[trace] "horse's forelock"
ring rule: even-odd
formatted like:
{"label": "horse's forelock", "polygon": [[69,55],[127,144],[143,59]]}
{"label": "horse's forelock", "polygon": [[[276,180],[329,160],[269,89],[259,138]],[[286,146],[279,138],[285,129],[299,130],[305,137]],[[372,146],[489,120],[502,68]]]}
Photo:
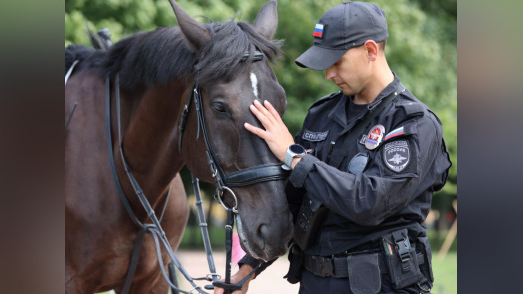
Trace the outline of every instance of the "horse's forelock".
{"label": "horse's forelock", "polygon": [[250,52],[252,58],[255,50],[261,51],[271,61],[281,56],[281,41],[271,41],[264,38],[256,32],[253,26],[244,22],[236,22],[232,20],[222,23],[214,22],[206,26],[212,33],[211,40],[199,51],[197,59],[201,69],[200,74],[200,78],[202,82],[211,81],[218,79],[228,79],[234,74],[239,72],[245,63],[240,62],[245,52]]}
{"label": "horse's forelock", "polygon": [[204,25],[211,31],[212,38],[196,53],[190,51],[178,27],[160,28],[148,33],[140,33],[121,40],[113,45],[104,56],[101,66],[102,74],[108,73],[112,76],[119,72],[122,87],[130,89],[142,85],[149,86],[159,83],[168,83],[174,80],[191,76],[194,71],[193,65],[197,63],[201,66],[200,77],[201,83],[216,80],[227,80],[239,72],[247,64],[240,61],[246,51],[251,52],[251,59],[255,50],[262,51],[270,62],[281,56],[281,41],[270,41],[261,36],[252,25],[245,22],[236,22],[231,20],[223,22],[212,22]]}

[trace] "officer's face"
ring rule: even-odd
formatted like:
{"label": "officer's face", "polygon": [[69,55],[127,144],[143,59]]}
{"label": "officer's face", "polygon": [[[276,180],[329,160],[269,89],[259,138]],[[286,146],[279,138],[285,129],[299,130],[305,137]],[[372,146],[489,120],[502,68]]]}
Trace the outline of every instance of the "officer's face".
{"label": "officer's face", "polygon": [[332,80],[339,87],[340,87],[344,94],[350,96],[356,95],[362,92],[365,88],[368,82],[370,75],[370,64],[367,58],[367,51],[365,46],[362,46],[350,49],[333,65],[326,70],[326,80]]}

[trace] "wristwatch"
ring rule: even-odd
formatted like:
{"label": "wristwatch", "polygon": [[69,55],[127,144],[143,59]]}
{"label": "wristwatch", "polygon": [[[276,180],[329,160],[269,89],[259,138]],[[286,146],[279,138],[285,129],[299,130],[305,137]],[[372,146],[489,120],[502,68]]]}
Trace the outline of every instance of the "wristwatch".
{"label": "wristwatch", "polygon": [[289,146],[286,153],[285,160],[284,162],[286,166],[290,168],[291,166],[292,161],[294,157],[301,156],[306,154],[306,149],[302,146],[298,144],[293,144]]}

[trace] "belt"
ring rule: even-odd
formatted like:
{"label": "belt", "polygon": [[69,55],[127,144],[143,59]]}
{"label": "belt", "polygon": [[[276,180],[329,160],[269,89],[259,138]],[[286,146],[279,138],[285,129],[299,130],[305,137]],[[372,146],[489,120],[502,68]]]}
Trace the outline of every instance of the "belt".
{"label": "belt", "polygon": [[[304,254],[304,267],[309,271],[318,276],[324,277],[328,277],[343,278],[349,277],[348,268],[348,258],[351,254],[345,256],[337,257],[333,257],[315,256]],[[381,252],[377,253],[372,254],[378,254],[378,258],[380,273],[388,273],[388,268],[386,264],[385,258]],[[418,265],[424,264],[424,258],[423,253],[417,253]]]}

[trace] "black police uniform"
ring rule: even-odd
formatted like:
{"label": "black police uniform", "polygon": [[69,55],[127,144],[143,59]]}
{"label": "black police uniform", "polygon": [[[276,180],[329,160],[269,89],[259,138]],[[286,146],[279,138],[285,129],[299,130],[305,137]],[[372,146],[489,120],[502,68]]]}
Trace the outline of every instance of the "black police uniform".
{"label": "black police uniform", "polygon": [[[290,175],[286,189],[289,206],[296,220],[303,199],[314,199],[329,209],[314,243],[303,249],[307,261],[301,279],[300,293],[389,293],[420,293],[416,283],[396,290],[391,288],[391,280],[384,260],[382,236],[406,227],[412,247],[416,247],[418,263],[424,263],[424,282],[433,280],[430,265],[431,255],[425,228],[422,224],[430,210],[433,191],[441,189],[445,183],[451,163],[443,140],[441,123],[434,113],[401,84],[395,74],[395,80],[385,88],[370,105],[355,105],[350,98],[339,92],[322,98],[311,106],[302,128],[295,138],[295,142],[310,150],[310,154],[303,156]],[[369,111],[380,104],[389,95],[395,95],[363,130],[352,143],[345,145],[346,149],[337,151],[332,143],[352,129],[368,115]],[[380,129],[382,139],[380,145],[370,144],[370,149],[364,146],[370,131]],[[362,268],[360,274],[365,273],[362,281],[358,281],[357,273],[352,272],[349,259],[353,261],[363,256],[362,264],[353,264],[353,268]],[[330,157],[343,156],[339,169],[327,164]],[[369,263],[375,263],[376,270],[364,268]],[[240,263],[252,263],[247,256]],[[336,257],[336,267],[332,268],[332,257]],[[370,283],[370,289],[359,286]],[[314,264],[321,257],[328,257]],[[340,266],[344,267],[341,276]]]}

